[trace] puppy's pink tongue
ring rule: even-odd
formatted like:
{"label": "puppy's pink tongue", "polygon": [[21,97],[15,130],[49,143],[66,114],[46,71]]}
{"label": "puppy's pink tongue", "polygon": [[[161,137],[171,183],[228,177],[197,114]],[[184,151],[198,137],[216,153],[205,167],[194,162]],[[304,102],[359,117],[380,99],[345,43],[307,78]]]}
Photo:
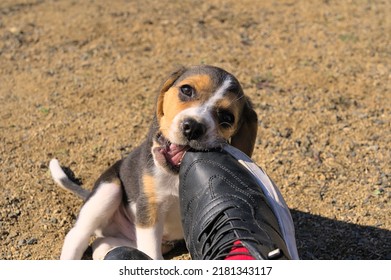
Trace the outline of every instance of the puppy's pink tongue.
{"label": "puppy's pink tongue", "polygon": [[166,155],[166,159],[171,162],[171,164],[175,166],[179,166],[183,157],[185,153],[188,149],[190,147],[186,146],[173,144],[169,144],[171,145],[167,148]]}

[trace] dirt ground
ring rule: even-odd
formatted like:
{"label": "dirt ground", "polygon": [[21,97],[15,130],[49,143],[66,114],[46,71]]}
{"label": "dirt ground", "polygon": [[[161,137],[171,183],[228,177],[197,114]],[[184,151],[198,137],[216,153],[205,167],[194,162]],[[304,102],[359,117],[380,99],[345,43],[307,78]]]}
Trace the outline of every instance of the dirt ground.
{"label": "dirt ground", "polygon": [[[82,201],[57,187],[49,176],[48,163],[54,156],[71,169],[88,189],[104,169],[141,142],[149,126],[158,89],[166,76],[179,65],[210,64],[222,67],[237,77],[252,100],[259,117],[259,131],[254,159],[273,179],[280,188],[292,212],[296,228],[299,253],[302,259],[391,259],[391,177],[391,1],[363,1],[298,1],[212,0],[203,2],[191,0],[178,1],[90,0],[76,1],[54,0],[0,0],[0,259],[58,259],[64,237],[74,222]],[[178,258],[189,258],[179,254]]]}

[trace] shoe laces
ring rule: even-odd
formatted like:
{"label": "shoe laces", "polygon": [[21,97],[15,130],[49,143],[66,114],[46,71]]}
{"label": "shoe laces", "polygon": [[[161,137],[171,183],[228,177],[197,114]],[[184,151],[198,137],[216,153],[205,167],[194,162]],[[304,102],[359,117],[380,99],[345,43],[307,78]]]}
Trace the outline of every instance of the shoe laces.
{"label": "shoe laces", "polygon": [[[231,251],[236,248],[243,247],[242,243],[237,244],[233,244],[237,241],[252,241],[258,243],[260,242],[251,236],[251,231],[246,228],[241,226],[235,225],[234,221],[242,221],[242,219],[237,217],[229,217],[223,213],[225,211],[236,207],[228,207],[207,224],[207,226],[202,230],[198,236],[198,241],[202,242],[201,249],[202,255],[202,259],[223,259],[228,256],[239,255],[245,255],[252,256],[248,253],[232,253]],[[250,233],[249,235],[244,234],[243,237],[238,238],[234,232],[243,231]]]}

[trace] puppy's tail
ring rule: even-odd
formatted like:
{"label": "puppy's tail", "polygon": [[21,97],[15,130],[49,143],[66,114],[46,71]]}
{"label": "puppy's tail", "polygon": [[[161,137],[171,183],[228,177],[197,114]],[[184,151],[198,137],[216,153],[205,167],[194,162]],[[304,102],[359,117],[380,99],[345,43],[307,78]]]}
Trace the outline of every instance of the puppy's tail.
{"label": "puppy's tail", "polygon": [[73,193],[84,200],[86,200],[90,193],[91,192],[83,188],[79,185],[70,180],[61,167],[57,159],[52,159],[50,162],[49,167],[51,174],[52,177],[57,184],[64,189]]}

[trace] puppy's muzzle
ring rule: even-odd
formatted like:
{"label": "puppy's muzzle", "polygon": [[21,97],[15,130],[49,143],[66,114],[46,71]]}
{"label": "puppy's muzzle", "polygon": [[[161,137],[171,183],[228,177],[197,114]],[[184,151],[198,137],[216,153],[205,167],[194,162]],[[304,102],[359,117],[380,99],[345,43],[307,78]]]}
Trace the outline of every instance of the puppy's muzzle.
{"label": "puppy's muzzle", "polygon": [[206,133],[206,129],[207,129],[205,124],[199,122],[192,118],[187,118],[182,122],[181,126],[182,132],[184,136],[188,141],[195,140],[199,139],[201,137]]}

